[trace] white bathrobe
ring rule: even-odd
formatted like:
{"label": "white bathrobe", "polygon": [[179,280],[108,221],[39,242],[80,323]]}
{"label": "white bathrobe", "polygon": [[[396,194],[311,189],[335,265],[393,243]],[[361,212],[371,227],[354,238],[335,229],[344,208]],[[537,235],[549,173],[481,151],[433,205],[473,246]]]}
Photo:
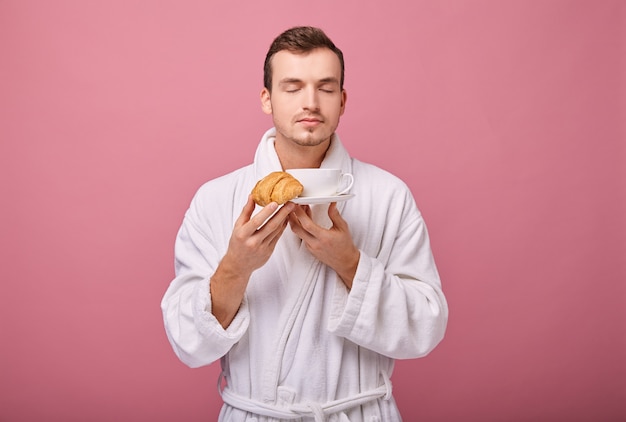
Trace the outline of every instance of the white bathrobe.
{"label": "white bathrobe", "polygon": [[[175,276],[161,303],[167,335],[178,358],[191,367],[205,366],[221,358],[222,374],[218,386],[225,402],[219,419],[227,422],[292,420],[305,421],[400,421],[401,417],[391,394],[391,377],[394,359],[418,358],[429,353],[444,336],[448,315],[447,306],[431,251],[424,221],[407,186],[388,172],[350,157],[335,134],[321,167],[339,168],[354,175],[353,198],[337,204],[342,216],[347,222],[354,241],[361,253],[352,288],[348,290],[333,270],[316,260],[288,227],[268,262],[252,274],[243,302],[233,322],[225,331],[211,313],[210,278],[227,249],[233,227],[255,183],[270,172],[282,169],[274,148],[275,129],[270,129],[261,139],[253,164],[211,181],[200,187],[187,212],[176,241]],[[312,205],[313,219],[327,228],[331,225],[327,213],[328,205]]]}

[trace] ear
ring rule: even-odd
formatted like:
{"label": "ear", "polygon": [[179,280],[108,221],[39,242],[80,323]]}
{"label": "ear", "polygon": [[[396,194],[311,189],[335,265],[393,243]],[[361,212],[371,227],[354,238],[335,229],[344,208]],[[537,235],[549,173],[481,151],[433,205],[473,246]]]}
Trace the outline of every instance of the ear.
{"label": "ear", "polygon": [[347,93],[345,89],[343,89],[341,95],[342,95],[341,100],[340,116],[341,115],[343,115],[345,110],[345,106],[347,101]]}
{"label": "ear", "polygon": [[267,114],[272,114],[271,96],[269,91],[268,89],[264,87],[261,92],[260,96],[262,111]]}

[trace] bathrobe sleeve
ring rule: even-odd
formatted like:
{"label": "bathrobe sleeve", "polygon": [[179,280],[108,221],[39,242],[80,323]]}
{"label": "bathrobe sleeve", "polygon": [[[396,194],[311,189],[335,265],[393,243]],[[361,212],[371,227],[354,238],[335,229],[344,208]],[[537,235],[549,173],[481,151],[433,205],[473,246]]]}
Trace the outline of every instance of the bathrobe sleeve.
{"label": "bathrobe sleeve", "polygon": [[[372,209],[366,217],[361,216],[358,221],[366,220],[365,225],[352,224],[357,232],[364,231],[364,235],[357,235],[361,256],[351,290],[349,292],[339,282],[335,291],[328,327],[330,331],[366,348],[392,358],[403,359],[420,357],[429,353],[443,338],[448,320],[448,309],[431,250],[426,226],[410,192],[403,184],[392,178],[377,176],[384,179],[378,183],[386,189],[376,189],[378,209]],[[346,206],[346,218],[350,218],[351,214]],[[381,192],[385,192],[386,197],[381,197]]]}
{"label": "bathrobe sleeve", "polygon": [[215,206],[220,195],[214,183],[203,186],[195,196],[179,230],[175,245],[175,264],[176,276],[165,293],[161,303],[166,333],[173,348],[180,360],[190,367],[197,367],[210,364],[225,355],[236,342],[240,340],[248,328],[249,316],[247,304],[245,298],[237,315],[225,331],[211,312],[211,303],[209,281],[226,249],[232,232],[232,211],[228,205]]}

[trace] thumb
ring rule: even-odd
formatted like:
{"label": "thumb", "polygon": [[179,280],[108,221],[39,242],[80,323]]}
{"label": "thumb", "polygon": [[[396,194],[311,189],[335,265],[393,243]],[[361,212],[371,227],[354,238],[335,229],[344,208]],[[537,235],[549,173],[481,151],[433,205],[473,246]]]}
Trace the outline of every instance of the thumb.
{"label": "thumb", "polygon": [[328,215],[330,219],[334,226],[340,229],[346,228],[347,224],[342,217],[338,209],[337,208],[337,204],[336,202],[332,202],[329,207],[328,210]]}

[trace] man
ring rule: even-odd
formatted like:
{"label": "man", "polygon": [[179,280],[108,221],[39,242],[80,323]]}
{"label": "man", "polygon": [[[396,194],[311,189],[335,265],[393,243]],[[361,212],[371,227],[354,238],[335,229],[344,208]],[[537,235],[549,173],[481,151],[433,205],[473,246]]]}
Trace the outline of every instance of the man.
{"label": "man", "polygon": [[[176,241],[176,276],[163,298],[162,307],[167,335],[179,359],[193,368],[221,360],[220,392],[225,402],[220,414],[221,421],[398,421],[402,419],[391,394],[391,377],[394,359],[416,358],[428,354],[443,337],[449,313],[429,244],[426,226],[407,186],[391,174],[350,157],[335,132],[346,105],[343,54],[320,29],[302,26],[285,31],[273,41],[265,61],[265,85],[261,93],[262,111],[272,116],[274,127],[264,134],[252,164],[202,185],[186,214]],[[309,167],[338,168],[354,175],[353,197],[346,201],[304,206],[289,202],[281,207],[274,203],[257,208],[249,195],[256,182],[273,171]]]}

